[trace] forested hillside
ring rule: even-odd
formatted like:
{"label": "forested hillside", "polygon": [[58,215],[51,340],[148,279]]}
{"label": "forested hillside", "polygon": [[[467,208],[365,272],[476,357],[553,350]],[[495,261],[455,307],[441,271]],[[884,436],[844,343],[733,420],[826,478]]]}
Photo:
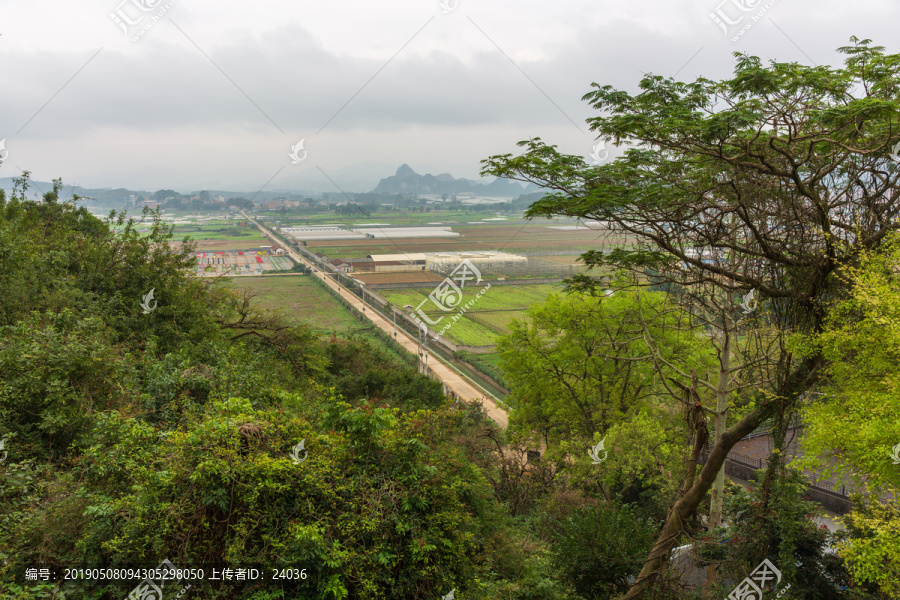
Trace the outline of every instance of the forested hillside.
{"label": "forested hillside", "polygon": [[[268,574],[274,568],[305,569],[306,580],[236,582],[204,590],[195,582],[191,597],[251,598],[440,598],[455,588],[460,597],[519,589],[533,559],[491,483],[482,440],[488,426],[479,412],[449,409],[439,385],[360,340],[318,339],[304,327],[287,327],[277,315],[262,313],[226,287],[186,276],[190,245],[175,253],[168,249],[169,230],[157,220],[150,235],[142,238],[122,215],[100,221],[72,203],[57,202],[57,188],[38,203],[0,196],[0,421],[8,455],[0,468],[0,598],[123,598],[138,582],[101,585],[23,581],[26,568],[46,568],[60,576],[68,569],[125,565],[153,568],[166,559],[179,568],[215,569],[256,567]],[[141,306],[151,288],[154,293],[149,314]]]}

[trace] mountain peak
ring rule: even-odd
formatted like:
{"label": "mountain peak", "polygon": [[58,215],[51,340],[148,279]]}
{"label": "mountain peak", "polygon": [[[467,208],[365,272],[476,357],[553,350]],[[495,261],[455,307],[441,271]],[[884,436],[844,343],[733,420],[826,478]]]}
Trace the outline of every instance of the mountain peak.
{"label": "mountain peak", "polygon": [[522,194],[522,186],[510,180],[497,178],[489,184],[482,183],[465,179],[457,179],[448,173],[442,173],[436,176],[429,174],[419,175],[408,165],[404,163],[396,170],[396,175],[387,177],[381,180],[374,190],[377,193],[414,195],[423,194],[431,194],[436,195],[466,193],[483,194],[498,197],[517,197]]}
{"label": "mountain peak", "polygon": [[397,170],[395,176],[399,177],[403,176],[416,175],[415,171],[404,162]]}

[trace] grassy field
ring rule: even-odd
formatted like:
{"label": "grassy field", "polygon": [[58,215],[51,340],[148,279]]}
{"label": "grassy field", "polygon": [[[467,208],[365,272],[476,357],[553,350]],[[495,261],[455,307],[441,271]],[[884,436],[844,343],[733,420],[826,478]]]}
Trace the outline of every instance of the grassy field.
{"label": "grassy field", "polygon": [[318,333],[328,338],[333,332],[340,338],[361,338],[390,355],[399,356],[398,350],[389,346],[375,334],[376,325],[358,321],[349,311],[324,289],[308,276],[269,276],[232,278],[232,287],[239,289],[248,288],[258,294],[255,301],[264,308],[278,310],[285,314],[292,323],[307,323]]}
{"label": "grassy field", "polygon": [[497,370],[500,370],[500,353],[488,353],[484,354],[478,354],[478,360],[482,361],[491,365]]}
{"label": "grassy field", "polygon": [[361,324],[331,295],[307,276],[298,275],[278,277],[244,277],[232,279],[232,287],[239,289],[248,288],[257,294],[257,302],[262,308],[280,310],[294,323],[306,322],[315,330],[324,333],[339,332],[344,333],[351,330],[360,328]]}
{"label": "grassy field", "polygon": [[198,251],[213,250],[242,249],[270,245],[267,238],[255,227],[240,227],[237,222],[229,220],[199,221],[188,224],[174,224],[174,240],[178,240],[173,245],[180,245],[180,241],[187,236],[197,243]]}
{"label": "grassy field", "polygon": [[[542,285],[507,286],[493,286],[487,291],[470,307],[466,313],[446,330],[444,335],[458,344],[482,346],[494,344],[497,337],[506,332],[508,323],[516,318],[520,319],[524,317],[524,312],[529,306],[546,298],[548,294],[562,291],[563,284],[546,284]],[[416,288],[418,289],[379,290],[379,294],[398,307],[409,305],[416,307],[427,298],[434,288]],[[432,321],[437,321],[441,317],[445,317],[431,328],[440,331],[458,311],[444,312],[429,300],[421,308]],[[468,286],[463,291],[463,298],[458,307],[463,306],[480,292],[481,286]]]}

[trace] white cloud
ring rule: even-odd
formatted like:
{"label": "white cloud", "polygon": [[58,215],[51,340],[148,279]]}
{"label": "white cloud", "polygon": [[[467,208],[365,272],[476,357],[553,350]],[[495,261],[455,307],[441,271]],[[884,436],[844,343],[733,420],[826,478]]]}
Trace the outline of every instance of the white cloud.
{"label": "white cloud", "polygon": [[[340,173],[352,192],[373,184],[372,164],[385,165],[385,176],[405,161],[421,172],[448,172],[461,177],[476,177],[481,159],[498,152],[516,152],[515,142],[537,135],[566,151],[587,155],[594,140],[583,120],[593,113],[580,99],[593,80],[633,91],[643,72],[671,75],[680,70],[679,79],[728,77],[736,49],[767,58],[836,65],[842,58],[833,52],[855,34],[889,47],[900,7],[884,2],[868,3],[865,10],[843,2],[780,1],[737,43],[729,42],[709,17],[719,0],[598,4],[592,0],[573,0],[555,5],[533,0],[488,3],[460,0],[457,10],[442,16],[437,0],[354,1],[303,3],[273,0],[258,5],[230,0],[181,0],[137,43],[129,42],[109,16],[120,0],[93,0],[77,4],[35,0],[5,7],[0,42],[0,79],[5,82],[0,120],[0,138],[7,137],[10,157],[0,170],[0,177],[16,174],[15,166],[30,169],[39,180],[61,176],[67,181],[91,186],[193,189],[223,187],[257,189],[289,161],[286,151],[301,138],[306,138],[311,160],[283,170],[269,186],[330,189],[320,170]],[[348,176],[355,164],[368,164],[363,177]],[[102,51],[60,91],[61,87],[102,47]]]}

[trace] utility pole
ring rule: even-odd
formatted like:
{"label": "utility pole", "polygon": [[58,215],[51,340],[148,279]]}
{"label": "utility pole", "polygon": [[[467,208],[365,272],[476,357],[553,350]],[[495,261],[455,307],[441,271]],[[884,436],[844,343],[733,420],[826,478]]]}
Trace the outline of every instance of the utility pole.
{"label": "utility pole", "polygon": [[427,360],[428,356],[427,351],[427,346],[428,340],[427,333],[427,327],[423,326],[418,329],[418,355],[420,360],[419,363],[419,372],[422,374],[427,375]]}

